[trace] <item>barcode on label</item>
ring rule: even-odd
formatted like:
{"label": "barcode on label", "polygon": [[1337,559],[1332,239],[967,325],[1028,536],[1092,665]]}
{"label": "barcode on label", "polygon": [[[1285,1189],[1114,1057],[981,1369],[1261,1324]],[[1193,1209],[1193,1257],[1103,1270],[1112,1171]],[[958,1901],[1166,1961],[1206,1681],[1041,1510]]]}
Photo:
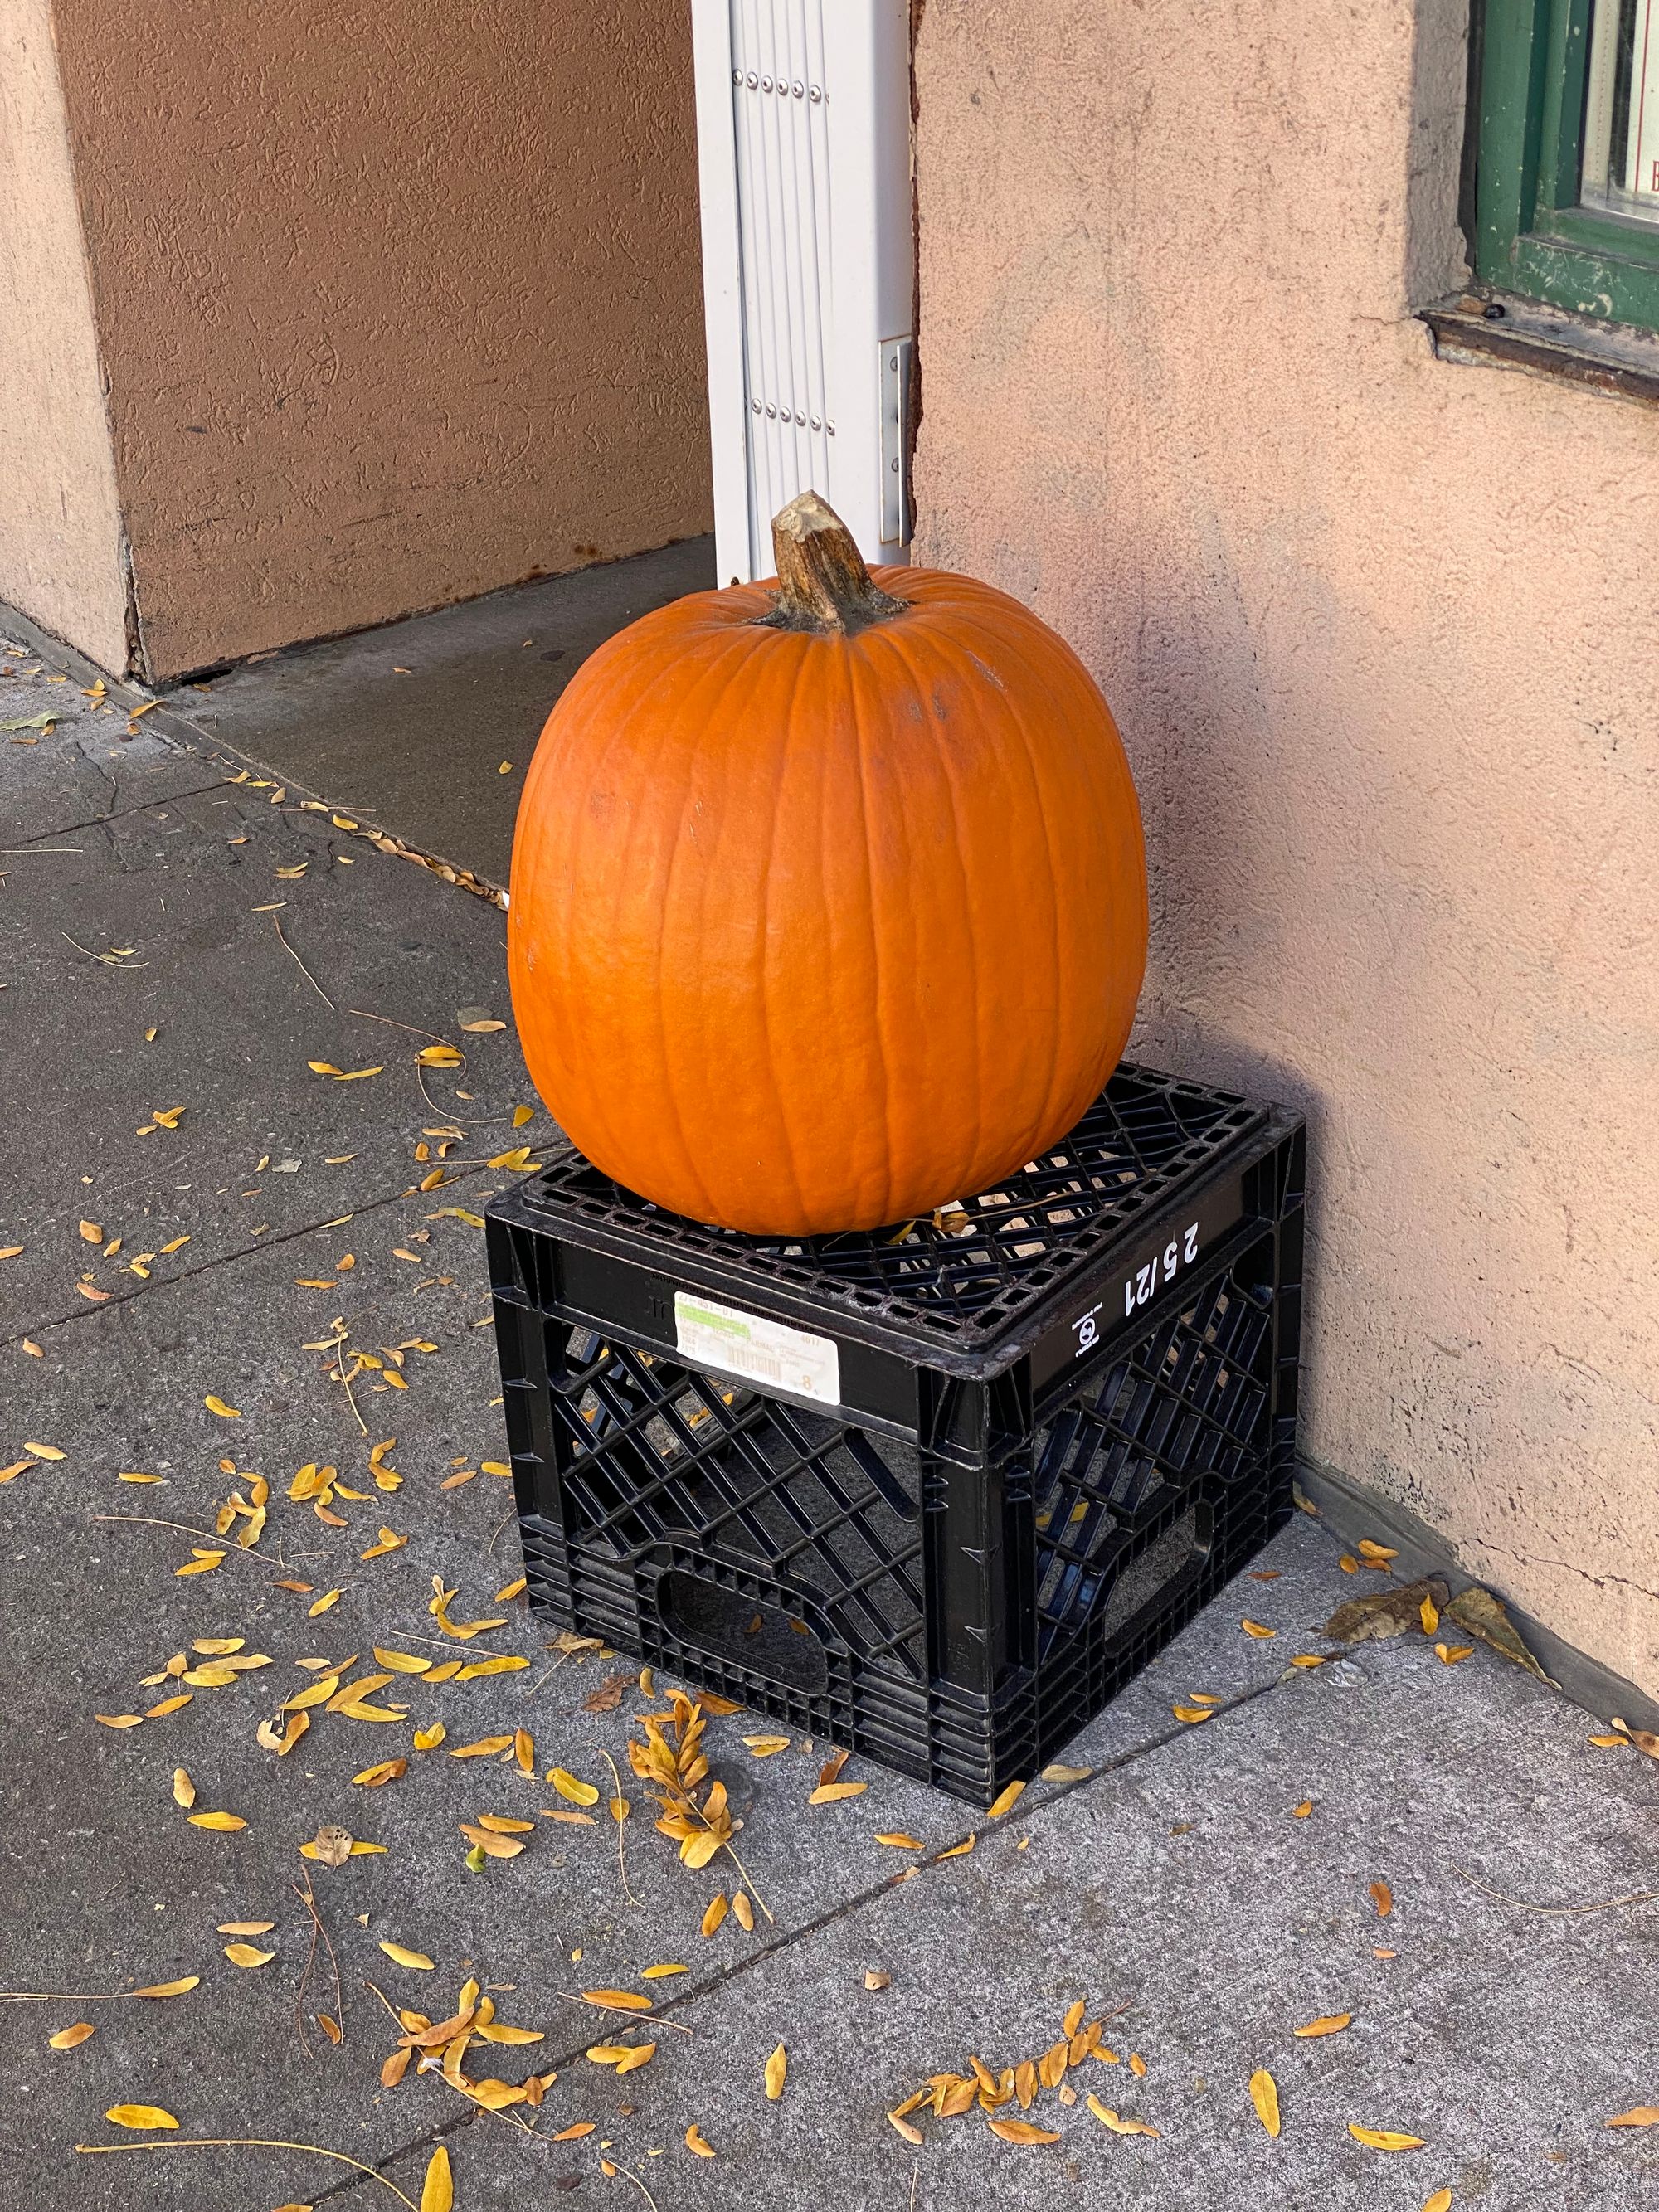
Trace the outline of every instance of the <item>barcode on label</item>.
{"label": "barcode on label", "polygon": [[676,1341],[678,1351],[693,1364],[728,1372],[830,1405],[841,1403],[838,1347],[834,1341],[728,1306],[698,1294],[675,1292]]}

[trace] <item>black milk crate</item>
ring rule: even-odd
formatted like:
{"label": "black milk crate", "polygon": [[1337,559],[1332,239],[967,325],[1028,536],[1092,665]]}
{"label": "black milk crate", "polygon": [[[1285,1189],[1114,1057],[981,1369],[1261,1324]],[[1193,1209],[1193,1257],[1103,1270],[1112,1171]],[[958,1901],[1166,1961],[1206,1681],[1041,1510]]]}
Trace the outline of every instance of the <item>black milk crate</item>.
{"label": "black milk crate", "polygon": [[792,1243],[713,1229],[660,1211],[614,1183],[572,1148],[489,1206],[488,1242],[508,1434],[531,1600],[557,1620],[791,1725],[981,1804],[1047,1762],[1255,1553],[1290,1514],[1300,1340],[1304,1135],[1298,1116],[1125,1063],[1069,1136],[994,1189],[908,1225]]}

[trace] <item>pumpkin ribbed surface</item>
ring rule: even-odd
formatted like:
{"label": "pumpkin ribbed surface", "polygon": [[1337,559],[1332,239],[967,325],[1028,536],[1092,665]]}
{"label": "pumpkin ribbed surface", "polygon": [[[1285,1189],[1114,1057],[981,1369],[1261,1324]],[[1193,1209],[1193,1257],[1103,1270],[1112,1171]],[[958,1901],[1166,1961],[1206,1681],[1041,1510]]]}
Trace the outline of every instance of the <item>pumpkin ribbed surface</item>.
{"label": "pumpkin ribbed surface", "polygon": [[696,1219],[763,1233],[801,1234],[881,1225],[986,1189],[1066,1132],[1103,1085],[1127,1040],[1146,953],[1146,888],[1140,819],[1127,761],[1104,700],[1071,649],[1018,603],[991,587],[941,572],[891,568],[874,579],[904,610],[849,634],[759,627],[775,597],[766,584],[697,595],[649,615],[596,651],[570,683],[547,723],[526,782],[515,837],[508,923],[513,1000],[527,1066],[550,1112],[594,1164],[635,1192]]}

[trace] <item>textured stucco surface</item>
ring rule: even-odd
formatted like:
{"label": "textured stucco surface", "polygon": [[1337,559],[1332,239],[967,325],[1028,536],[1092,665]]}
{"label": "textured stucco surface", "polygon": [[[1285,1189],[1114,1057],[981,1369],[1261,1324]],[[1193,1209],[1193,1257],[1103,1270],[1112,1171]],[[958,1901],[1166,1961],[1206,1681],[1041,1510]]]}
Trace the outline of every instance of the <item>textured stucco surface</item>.
{"label": "textured stucco surface", "polygon": [[1071,639],[1103,684],[1131,747],[1149,830],[1154,949],[1136,1047],[1153,1059],[1305,1103],[1316,1142],[1304,1444],[1314,1456],[1407,1503],[1452,1540],[1468,1567],[1625,1676],[1659,1687],[1659,1305],[1652,1285],[1659,1187],[1652,1129],[1659,1085],[1659,610],[1643,556],[1659,502],[1659,418],[1642,409],[1516,374],[1437,363],[1412,308],[1456,284],[1463,27],[1449,0],[1358,9],[1331,0],[1146,0],[1103,14],[1081,0],[929,0],[918,44],[922,422],[917,557],[972,570],[1021,595]]}
{"label": "textured stucco surface", "polygon": [[295,0],[229,9],[213,0],[55,0],[56,27],[148,672],[161,677],[296,639],[346,629],[706,529],[709,514],[689,21],[641,0],[525,10],[501,0],[411,0],[388,12]]}
{"label": "textured stucco surface", "polygon": [[0,415],[9,459],[0,477],[0,599],[26,607],[42,623],[107,665],[120,666],[125,657],[125,599],[110,434],[101,390],[78,215],[65,143],[63,99],[52,40],[49,0],[0,0]]}

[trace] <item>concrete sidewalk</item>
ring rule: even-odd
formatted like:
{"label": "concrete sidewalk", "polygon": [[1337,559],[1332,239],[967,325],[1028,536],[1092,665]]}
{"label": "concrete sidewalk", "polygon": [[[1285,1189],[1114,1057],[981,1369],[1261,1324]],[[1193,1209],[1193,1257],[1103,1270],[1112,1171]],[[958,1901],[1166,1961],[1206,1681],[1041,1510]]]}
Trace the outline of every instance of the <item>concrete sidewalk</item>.
{"label": "concrete sidewalk", "polygon": [[[12,1113],[1,1198],[0,1446],[3,1562],[4,1990],[65,1994],[1,2004],[11,2172],[23,2201],[174,2212],[416,2202],[435,2144],[448,2148],[461,2212],[545,2203],[680,2208],[1080,2206],[1121,2195],[1152,2208],[1345,2208],[1634,2206],[1659,2184],[1659,2129],[1607,2124],[1659,2099],[1658,1767],[1486,1650],[1449,1668],[1420,1635],[1337,1654],[1319,1626],[1357,1587],[1319,1524],[1301,1519],[1066,1753],[1085,1779],[1034,1785],[999,1822],[855,1759],[863,1795],[810,1808],[823,1744],[755,1757],[746,1715],[712,1718],[708,1749],[732,1796],[757,1924],[700,1932],[709,1902],[744,1879],[724,1857],[699,1874],[681,1867],[626,1759],[637,1715],[665,1708],[623,1658],[558,1649],[554,1628],[525,1615],[507,1483],[477,1214],[505,1152],[551,1137],[505,1023],[502,916],[422,868],[386,856],[202,737],[191,750],[7,659],[0,722],[52,711],[58,726],[1,737],[0,1003]],[[1003,2141],[982,2112],[885,2118],[932,2075],[1041,2058],[1078,2002],[1104,2042],[1024,2114],[1054,2142]],[[471,1978],[534,2043],[471,2042],[468,2081],[552,2076],[541,2105],[485,2111],[429,2068],[383,2086],[403,2008],[441,2021]],[[257,1739],[299,1692],[385,1674],[358,1716],[317,1704],[284,1756]],[[377,1650],[434,1662],[529,1662],[441,1680],[375,1662]],[[226,1500],[270,1493],[254,1545],[216,1532]],[[488,1814],[524,1851],[470,1869],[468,1827]],[[104,2116],[122,2103],[163,2107],[177,2133],[126,2133]],[[332,1867],[300,1854],[328,1826],[374,1847]],[[1249,2095],[1258,2070],[1275,2077],[1283,2128],[1270,2137]],[[625,2076],[583,2054],[616,2041],[657,2047]],[[289,1489],[311,1465],[339,1471],[322,1514]],[[495,1624],[457,1639],[431,1613],[435,1575],[456,1624]],[[595,1989],[651,1998],[649,2015],[587,2003]],[[599,1796],[591,1813],[544,1778],[556,1765]],[[1396,2152],[1357,2140],[1350,2125],[1424,2139]],[[1222,1700],[1201,1727],[1172,1716],[1195,1692]],[[459,1068],[416,1063],[437,1040],[465,1048]],[[781,2043],[787,2081],[769,2101],[763,2069]],[[195,1978],[177,1997],[109,1995]],[[69,2051],[47,2039],[78,2021],[96,2032]]]}

